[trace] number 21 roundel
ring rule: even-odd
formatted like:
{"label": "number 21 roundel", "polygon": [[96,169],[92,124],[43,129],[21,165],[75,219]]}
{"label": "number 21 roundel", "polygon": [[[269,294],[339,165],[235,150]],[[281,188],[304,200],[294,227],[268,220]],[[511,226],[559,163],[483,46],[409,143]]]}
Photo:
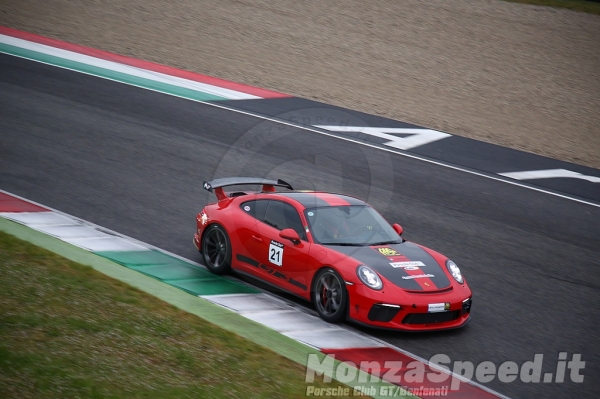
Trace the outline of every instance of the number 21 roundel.
{"label": "number 21 roundel", "polygon": [[269,248],[269,262],[274,264],[278,266],[282,266],[282,265],[284,246],[283,244],[273,240],[272,239]]}

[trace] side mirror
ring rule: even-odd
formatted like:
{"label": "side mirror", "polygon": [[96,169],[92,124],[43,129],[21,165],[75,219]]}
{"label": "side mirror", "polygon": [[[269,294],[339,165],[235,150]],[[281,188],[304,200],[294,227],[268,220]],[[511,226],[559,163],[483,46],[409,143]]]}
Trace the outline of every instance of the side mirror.
{"label": "side mirror", "polygon": [[287,228],[280,231],[279,236],[284,239],[290,240],[291,241],[295,244],[299,244],[300,242],[300,238],[297,232],[291,228]]}
{"label": "side mirror", "polygon": [[399,234],[397,235],[402,235],[403,231],[403,230],[402,226],[396,223],[392,225],[393,229]]}

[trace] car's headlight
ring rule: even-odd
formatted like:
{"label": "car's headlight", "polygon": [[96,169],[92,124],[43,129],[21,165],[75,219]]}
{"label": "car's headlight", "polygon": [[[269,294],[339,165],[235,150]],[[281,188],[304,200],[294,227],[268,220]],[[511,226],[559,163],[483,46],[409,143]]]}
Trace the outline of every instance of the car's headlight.
{"label": "car's headlight", "polygon": [[356,270],[358,276],[361,281],[370,288],[376,290],[380,290],[384,287],[382,281],[378,275],[373,270],[366,266],[359,265]]}
{"label": "car's headlight", "polygon": [[463,284],[464,280],[460,270],[458,266],[451,260],[448,259],[446,262],[446,266],[448,270],[453,277],[459,284]]}

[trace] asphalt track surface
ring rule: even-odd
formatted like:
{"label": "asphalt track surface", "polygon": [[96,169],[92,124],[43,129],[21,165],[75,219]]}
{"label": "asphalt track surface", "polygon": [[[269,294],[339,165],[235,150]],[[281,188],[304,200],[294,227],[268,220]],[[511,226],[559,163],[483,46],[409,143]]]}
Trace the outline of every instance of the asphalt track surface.
{"label": "asphalt track surface", "polygon": [[473,320],[465,329],[423,334],[362,330],[427,359],[436,354],[445,353],[453,361],[492,362],[497,366],[508,360],[521,364],[533,360],[535,354],[544,354],[543,373],[555,372],[558,353],[581,354],[586,363],[583,383],[571,383],[567,369],[564,383],[502,383],[497,378],[485,385],[511,398],[596,397],[600,390],[600,346],[597,329],[600,312],[600,272],[600,208],[469,174],[227,110],[0,54],[0,188],[197,261],[199,257],[191,244],[195,214],[213,197],[201,187],[202,180],[233,175],[251,175],[289,179],[299,189],[332,189],[370,201],[390,222],[399,222],[405,229],[404,237],[443,252],[459,264],[474,293]]}

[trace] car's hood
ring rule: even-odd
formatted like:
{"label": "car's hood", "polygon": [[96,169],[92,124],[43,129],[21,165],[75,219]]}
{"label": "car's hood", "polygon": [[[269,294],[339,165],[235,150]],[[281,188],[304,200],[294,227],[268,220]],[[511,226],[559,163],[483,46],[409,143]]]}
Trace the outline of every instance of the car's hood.
{"label": "car's hood", "polygon": [[349,246],[327,245],[329,249],[334,250],[355,259],[360,263],[368,266],[394,284],[406,290],[415,291],[436,291],[450,287],[450,281],[445,272],[435,259],[421,247],[413,243],[406,242],[399,244],[393,244],[374,246]]}

